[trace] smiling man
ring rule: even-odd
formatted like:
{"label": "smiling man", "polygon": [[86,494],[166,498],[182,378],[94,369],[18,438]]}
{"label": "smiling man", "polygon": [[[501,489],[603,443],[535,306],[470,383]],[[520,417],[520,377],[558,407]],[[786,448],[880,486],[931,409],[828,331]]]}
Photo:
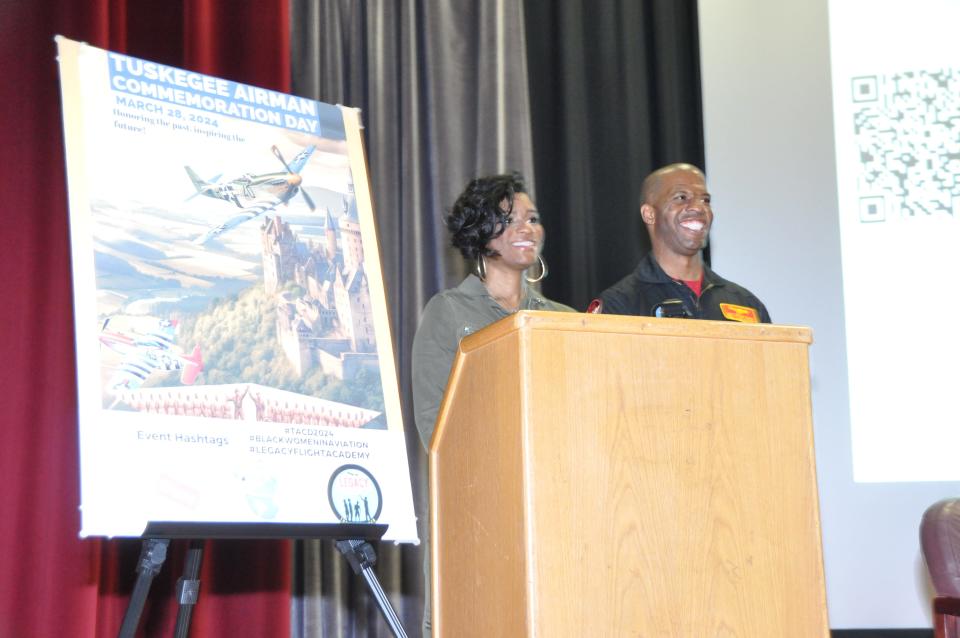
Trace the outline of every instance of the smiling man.
{"label": "smiling man", "polygon": [[610,314],[687,317],[701,319],[770,323],[770,317],[763,303],[748,290],[717,275],[703,263],[702,254],[713,219],[710,197],[702,171],[694,165],[680,163],[668,165],[650,174],[643,182],[641,216],[650,234],[652,249],[632,273],[602,293],[592,307],[595,311]]}

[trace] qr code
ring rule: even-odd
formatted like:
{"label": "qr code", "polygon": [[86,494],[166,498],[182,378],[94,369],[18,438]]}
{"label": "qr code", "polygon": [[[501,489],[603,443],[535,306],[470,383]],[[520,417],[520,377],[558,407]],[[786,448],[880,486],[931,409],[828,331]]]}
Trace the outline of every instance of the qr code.
{"label": "qr code", "polygon": [[860,76],[852,79],[852,97],[854,116],[854,131],[860,159],[858,186],[861,222],[878,222],[897,216],[904,218],[921,218],[942,215],[960,218],[960,69],[907,71],[884,75]]}

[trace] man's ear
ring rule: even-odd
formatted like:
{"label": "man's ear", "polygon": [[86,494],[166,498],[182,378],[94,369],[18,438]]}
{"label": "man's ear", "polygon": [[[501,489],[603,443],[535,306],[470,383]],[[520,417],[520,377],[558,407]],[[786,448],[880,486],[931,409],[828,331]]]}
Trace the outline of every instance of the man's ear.
{"label": "man's ear", "polygon": [[656,218],[656,211],[654,207],[648,204],[642,204],[640,210],[642,219],[645,224],[650,225],[654,225]]}

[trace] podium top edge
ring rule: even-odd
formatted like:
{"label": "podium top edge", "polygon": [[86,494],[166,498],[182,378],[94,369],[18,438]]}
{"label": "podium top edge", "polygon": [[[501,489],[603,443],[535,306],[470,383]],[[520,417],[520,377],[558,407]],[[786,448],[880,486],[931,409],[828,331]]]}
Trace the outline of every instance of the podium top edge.
{"label": "podium top edge", "polygon": [[771,324],[757,324],[722,321],[660,318],[619,315],[538,311],[523,310],[496,322],[461,340],[460,350],[466,353],[481,347],[514,331],[579,331],[597,333],[611,333],[689,338],[723,339],[812,344],[812,329],[808,327]]}

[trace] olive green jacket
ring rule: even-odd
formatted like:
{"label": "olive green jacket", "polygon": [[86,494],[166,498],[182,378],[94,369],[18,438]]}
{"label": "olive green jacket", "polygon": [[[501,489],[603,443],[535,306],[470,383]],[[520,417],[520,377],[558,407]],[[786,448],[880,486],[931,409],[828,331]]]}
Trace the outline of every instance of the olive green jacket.
{"label": "olive green jacket", "polygon": [[[413,397],[416,424],[424,449],[428,448],[453,362],[461,338],[511,314],[494,300],[478,277],[470,274],[459,286],[437,293],[426,305],[413,343],[412,362]],[[573,308],[547,299],[525,283],[520,309],[575,312]]]}

